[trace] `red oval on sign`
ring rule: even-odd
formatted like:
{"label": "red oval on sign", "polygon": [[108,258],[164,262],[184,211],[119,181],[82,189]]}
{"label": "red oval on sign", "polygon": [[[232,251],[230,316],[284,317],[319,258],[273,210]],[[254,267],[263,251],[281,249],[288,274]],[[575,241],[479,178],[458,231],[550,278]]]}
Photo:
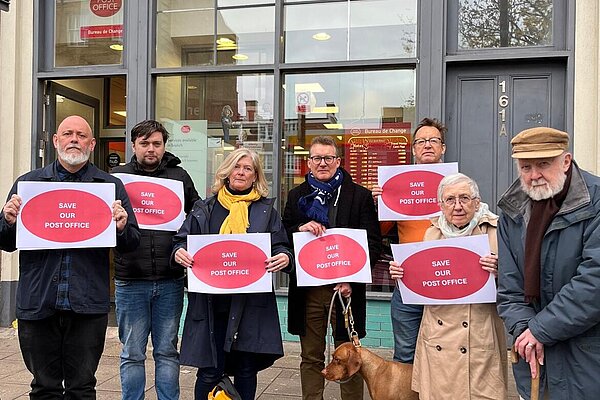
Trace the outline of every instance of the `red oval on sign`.
{"label": "red oval on sign", "polygon": [[89,6],[91,11],[96,15],[100,17],[109,17],[114,15],[121,9],[122,5],[122,0],[90,0]]}
{"label": "red oval on sign", "polygon": [[304,246],[300,251],[298,256],[298,260],[303,270],[313,277],[320,279],[332,279],[350,276],[358,272],[365,264],[367,260],[367,254],[360,244],[351,238],[341,235],[334,234],[316,238]]}
{"label": "red oval on sign", "polygon": [[480,255],[469,250],[456,247],[439,247],[432,249],[426,249],[410,256],[401,264],[405,271],[402,281],[409,289],[418,294],[432,299],[445,300],[462,298],[475,293],[481,289],[489,279],[490,274],[481,268],[479,263]]}
{"label": "red oval on sign", "polygon": [[37,195],[27,202],[21,211],[21,220],[24,226],[33,234],[45,240],[63,243],[71,243],[91,239],[106,230],[112,220],[112,212],[110,207],[100,198],[88,192],[70,189],[58,189]]}
{"label": "red oval on sign", "polygon": [[395,176],[384,183],[383,187],[382,200],[388,208],[398,213],[410,216],[427,216],[440,211],[437,199],[437,190],[440,182],[444,176],[438,173],[427,171],[409,171]]}
{"label": "red oval on sign", "polygon": [[246,242],[235,240],[224,240],[206,246],[201,249],[193,256],[194,262],[192,269],[195,276],[204,283],[217,288],[228,289],[242,288],[256,282],[266,274],[265,266],[264,262],[268,257],[261,249],[254,245]]}
{"label": "red oval on sign", "polygon": [[166,223],[173,220],[180,214],[182,207],[182,203],[176,193],[164,186],[149,182],[131,182],[124,185],[130,199],[138,223],[145,225],[158,225]]}

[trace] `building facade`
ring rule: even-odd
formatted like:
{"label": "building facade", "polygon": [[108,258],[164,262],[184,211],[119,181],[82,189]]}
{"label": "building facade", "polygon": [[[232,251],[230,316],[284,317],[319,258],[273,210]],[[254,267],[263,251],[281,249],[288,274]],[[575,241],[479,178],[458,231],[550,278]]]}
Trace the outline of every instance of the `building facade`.
{"label": "building facade", "polygon": [[[98,141],[93,162],[106,170],[131,158],[128,132],[136,122],[150,117],[163,122],[172,135],[168,148],[182,159],[202,196],[208,195],[213,173],[226,153],[241,145],[259,151],[272,189],[281,210],[289,190],[304,180],[309,141],[316,135],[332,135],[342,150],[342,165],[366,188],[376,183],[376,166],[411,163],[410,134],[420,119],[428,115],[442,120],[448,125],[446,161],[458,161],[460,170],[474,178],[480,185],[483,200],[492,206],[516,175],[510,155],[510,138],[524,128],[545,124],[571,133],[575,158],[583,168],[598,174],[598,130],[600,122],[599,39],[600,7],[595,0],[474,1],[470,0],[157,0],[146,2],[123,0],[44,0],[33,2],[13,2],[8,12],[0,13],[0,145],[0,193],[7,193],[15,178],[30,169],[46,165],[55,158],[50,137],[63,116],[76,113],[88,119]],[[8,325],[14,317],[14,295],[18,278],[17,254],[2,253],[0,264],[0,325]],[[370,294],[371,304],[384,308],[393,287],[383,262],[374,271]],[[275,284],[283,300],[288,280],[280,276]]]}

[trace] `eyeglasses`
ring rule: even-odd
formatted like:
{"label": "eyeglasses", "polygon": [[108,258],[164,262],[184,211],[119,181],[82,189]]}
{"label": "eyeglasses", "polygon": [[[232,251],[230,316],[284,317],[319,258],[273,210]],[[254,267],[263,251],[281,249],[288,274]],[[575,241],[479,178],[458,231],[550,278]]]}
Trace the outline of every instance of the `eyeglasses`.
{"label": "eyeglasses", "polygon": [[415,139],[412,144],[416,147],[422,147],[424,146],[426,142],[429,142],[433,147],[434,145],[438,146],[444,143],[443,142],[441,138],[433,137],[434,138],[422,139]]}
{"label": "eyeglasses", "polygon": [[470,203],[471,201],[475,199],[475,197],[471,197],[466,195],[462,195],[458,197],[459,198],[453,196],[449,197],[444,200],[443,201],[446,206],[453,206],[455,205],[457,200],[462,205],[466,205]]}
{"label": "eyeglasses", "polygon": [[337,159],[337,157],[335,156],[312,156],[308,158],[315,164],[319,164],[323,161],[325,161],[325,164],[329,165],[332,164],[335,159]]}

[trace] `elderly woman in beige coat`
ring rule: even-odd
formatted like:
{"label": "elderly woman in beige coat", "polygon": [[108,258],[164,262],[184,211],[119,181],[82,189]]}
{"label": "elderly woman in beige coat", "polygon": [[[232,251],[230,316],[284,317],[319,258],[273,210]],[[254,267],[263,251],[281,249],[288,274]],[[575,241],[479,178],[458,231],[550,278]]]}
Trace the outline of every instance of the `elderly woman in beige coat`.
{"label": "elderly woman in beige coat", "polygon": [[[507,399],[507,350],[503,324],[497,313],[495,302],[483,304],[433,305],[425,306],[417,342],[412,381],[412,389],[419,393],[420,400],[449,399],[473,400],[478,399]],[[438,190],[438,201],[443,215],[432,219],[432,226],[425,232],[424,241],[465,236],[487,234],[492,253],[480,259],[480,267],[496,276],[498,267],[496,229],[498,217],[489,210],[487,204],[481,202],[477,184],[464,174],[452,174],[441,180]],[[390,273],[393,279],[400,279],[405,275],[402,266],[396,262],[390,262]]]}

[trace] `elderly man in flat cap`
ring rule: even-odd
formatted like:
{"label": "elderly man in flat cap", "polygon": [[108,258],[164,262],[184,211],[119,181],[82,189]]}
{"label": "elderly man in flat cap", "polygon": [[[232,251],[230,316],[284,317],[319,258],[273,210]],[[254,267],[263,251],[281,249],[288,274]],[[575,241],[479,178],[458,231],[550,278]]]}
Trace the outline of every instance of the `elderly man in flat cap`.
{"label": "elderly man in flat cap", "polygon": [[568,151],[569,137],[567,133],[551,128],[537,127],[523,131],[512,139],[512,156],[515,160],[520,177],[503,195],[498,204],[502,212],[498,227],[499,262],[498,293],[498,311],[514,341],[514,346],[521,359],[513,368],[519,394],[526,399],[530,398],[532,378],[540,377],[540,398],[555,399],[596,399],[600,393],[600,178],[580,169]]}

